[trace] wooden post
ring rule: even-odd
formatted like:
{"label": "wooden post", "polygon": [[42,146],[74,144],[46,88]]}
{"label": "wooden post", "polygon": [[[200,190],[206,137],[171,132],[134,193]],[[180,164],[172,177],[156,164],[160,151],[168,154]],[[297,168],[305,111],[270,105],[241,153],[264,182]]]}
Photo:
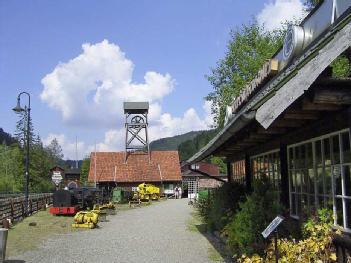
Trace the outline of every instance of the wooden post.
{"label": "wooden post", "polygon": [[14,207],[13,200],[11,197],[10,202],[11,216],[11,220],[15,221],[14,220]]}
{"label": "wooden post", "polygon": [[30,212],[31,215],[33,212],[32,199],[31,197],[29,200]]}
{"label": "wooden post", "polygon": [[24,208],[24,198],[21,202],[20,200],[21,207],[22,219],[26,218],[25,217]]}
{"label": "wooden post", "polygon": [[281,202],[285,207],[289,208],[289,181],[288,172],[287,147],[285,144],[281,144],[280,147],[279,155],[280,161],[281,184],[281,195],[280,200],[281,198]]}
{"label": "wooden post", "polygon": [[245,156],[245,176],[246,188],[248,192],[251,192],[252,190],[252,179],[251,164],[250,157],[247,153]]}
{"label": "wooden post", "polygon": [[227,172],[228,182],[232,183],[233,181],[233,173],[232,169],[231,162],[227,160],[226,164],[227,166]]}

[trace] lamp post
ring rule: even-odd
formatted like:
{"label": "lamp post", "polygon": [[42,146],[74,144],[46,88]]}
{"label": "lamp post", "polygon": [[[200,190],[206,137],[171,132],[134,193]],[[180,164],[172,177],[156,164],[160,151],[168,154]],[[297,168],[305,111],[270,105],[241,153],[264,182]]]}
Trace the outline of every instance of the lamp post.
{"label": "lamp post", "polygon": [[[28,214],[29,194],[29,148],[30,142],[29,144],[30,130],[30,109],[31,111],[30,104],[30,94],[26,92],[20,92],[17,98],[17,104],[15,108],[12,109],[17,113],[19,113],[23,111],[27,111],[27,119],[26,138],[26,142],[25,140],[26,148],[26,152],[25,171],[25,206],[24,210],[26,217]],[[28,97],[28,107],[22,108],[20,104],[20,98],[22,94],[26,94]]]}

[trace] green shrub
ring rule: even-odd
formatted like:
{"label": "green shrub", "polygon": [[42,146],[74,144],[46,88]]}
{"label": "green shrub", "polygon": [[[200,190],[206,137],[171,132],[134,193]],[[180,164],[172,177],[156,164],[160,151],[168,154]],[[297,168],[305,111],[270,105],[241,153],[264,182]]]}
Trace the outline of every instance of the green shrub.
{"label": "green shrub", "polygon": [[250,254],[263,252],[265,247],[265,242],[261,234],[261,233],[276,215],[281,213],[283,209],[279,202],[279,197],[277,192],[273,190],[268,181],[256,181],[254,187],[254,192],[246,198],[245,202],[241,202],[239,205],[239,211],[235,214],[233,218],[225,228],[225,231],[228,237],[227,242],[228,247],[233,253]]}
{"label": "green shrub", "polygon": [[231,219],[234,213],[238,208],[239,201],[242,201],[245,194],[245,188],[243,185],[235,183],[224,183],[220,188],[214,189],[209,192],[207,196],[203,194],[200,196],[199,194],[198,206],[198,210],[201,216],[202,216],[210,231],[219,230],[217,231],[222,231],[225,226]]}

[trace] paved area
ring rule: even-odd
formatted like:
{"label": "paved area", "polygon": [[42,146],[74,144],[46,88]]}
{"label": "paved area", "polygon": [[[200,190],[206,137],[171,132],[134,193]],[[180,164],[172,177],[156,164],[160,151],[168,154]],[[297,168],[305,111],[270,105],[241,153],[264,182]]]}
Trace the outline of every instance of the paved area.
{"label": "paved area", "polygon": [[187,199],[181,200],[172,200],[162,201],[147,207],[124,211],[108,217],[109,222],[100,222],[100,228],[86,231],[82,231],[56,236],[42,243],[37,250],[28,252],[11,260],[23,260],[27,263],[39,263],[48,262],[52,263],[77,262],[121,262],[129,263],[136,262],[140,263],[145,262],[197,262],[211,262],[209,259],[209,251],[211,245],[204,236],[198,232],[189,230],[188,226],[191,215],[192,207],[187,205]]}

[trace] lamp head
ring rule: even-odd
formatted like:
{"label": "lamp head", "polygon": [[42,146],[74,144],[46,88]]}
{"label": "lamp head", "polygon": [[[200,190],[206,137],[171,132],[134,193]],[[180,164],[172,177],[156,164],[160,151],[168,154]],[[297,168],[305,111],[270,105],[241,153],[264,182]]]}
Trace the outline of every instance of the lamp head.
{"label": "lamp head", "polygon": [[15,113],[19,113],[25,110],[20,106],[20,98],[17,98],[17,103],[16,107],[13,108],[13,111],[17,112]]}

